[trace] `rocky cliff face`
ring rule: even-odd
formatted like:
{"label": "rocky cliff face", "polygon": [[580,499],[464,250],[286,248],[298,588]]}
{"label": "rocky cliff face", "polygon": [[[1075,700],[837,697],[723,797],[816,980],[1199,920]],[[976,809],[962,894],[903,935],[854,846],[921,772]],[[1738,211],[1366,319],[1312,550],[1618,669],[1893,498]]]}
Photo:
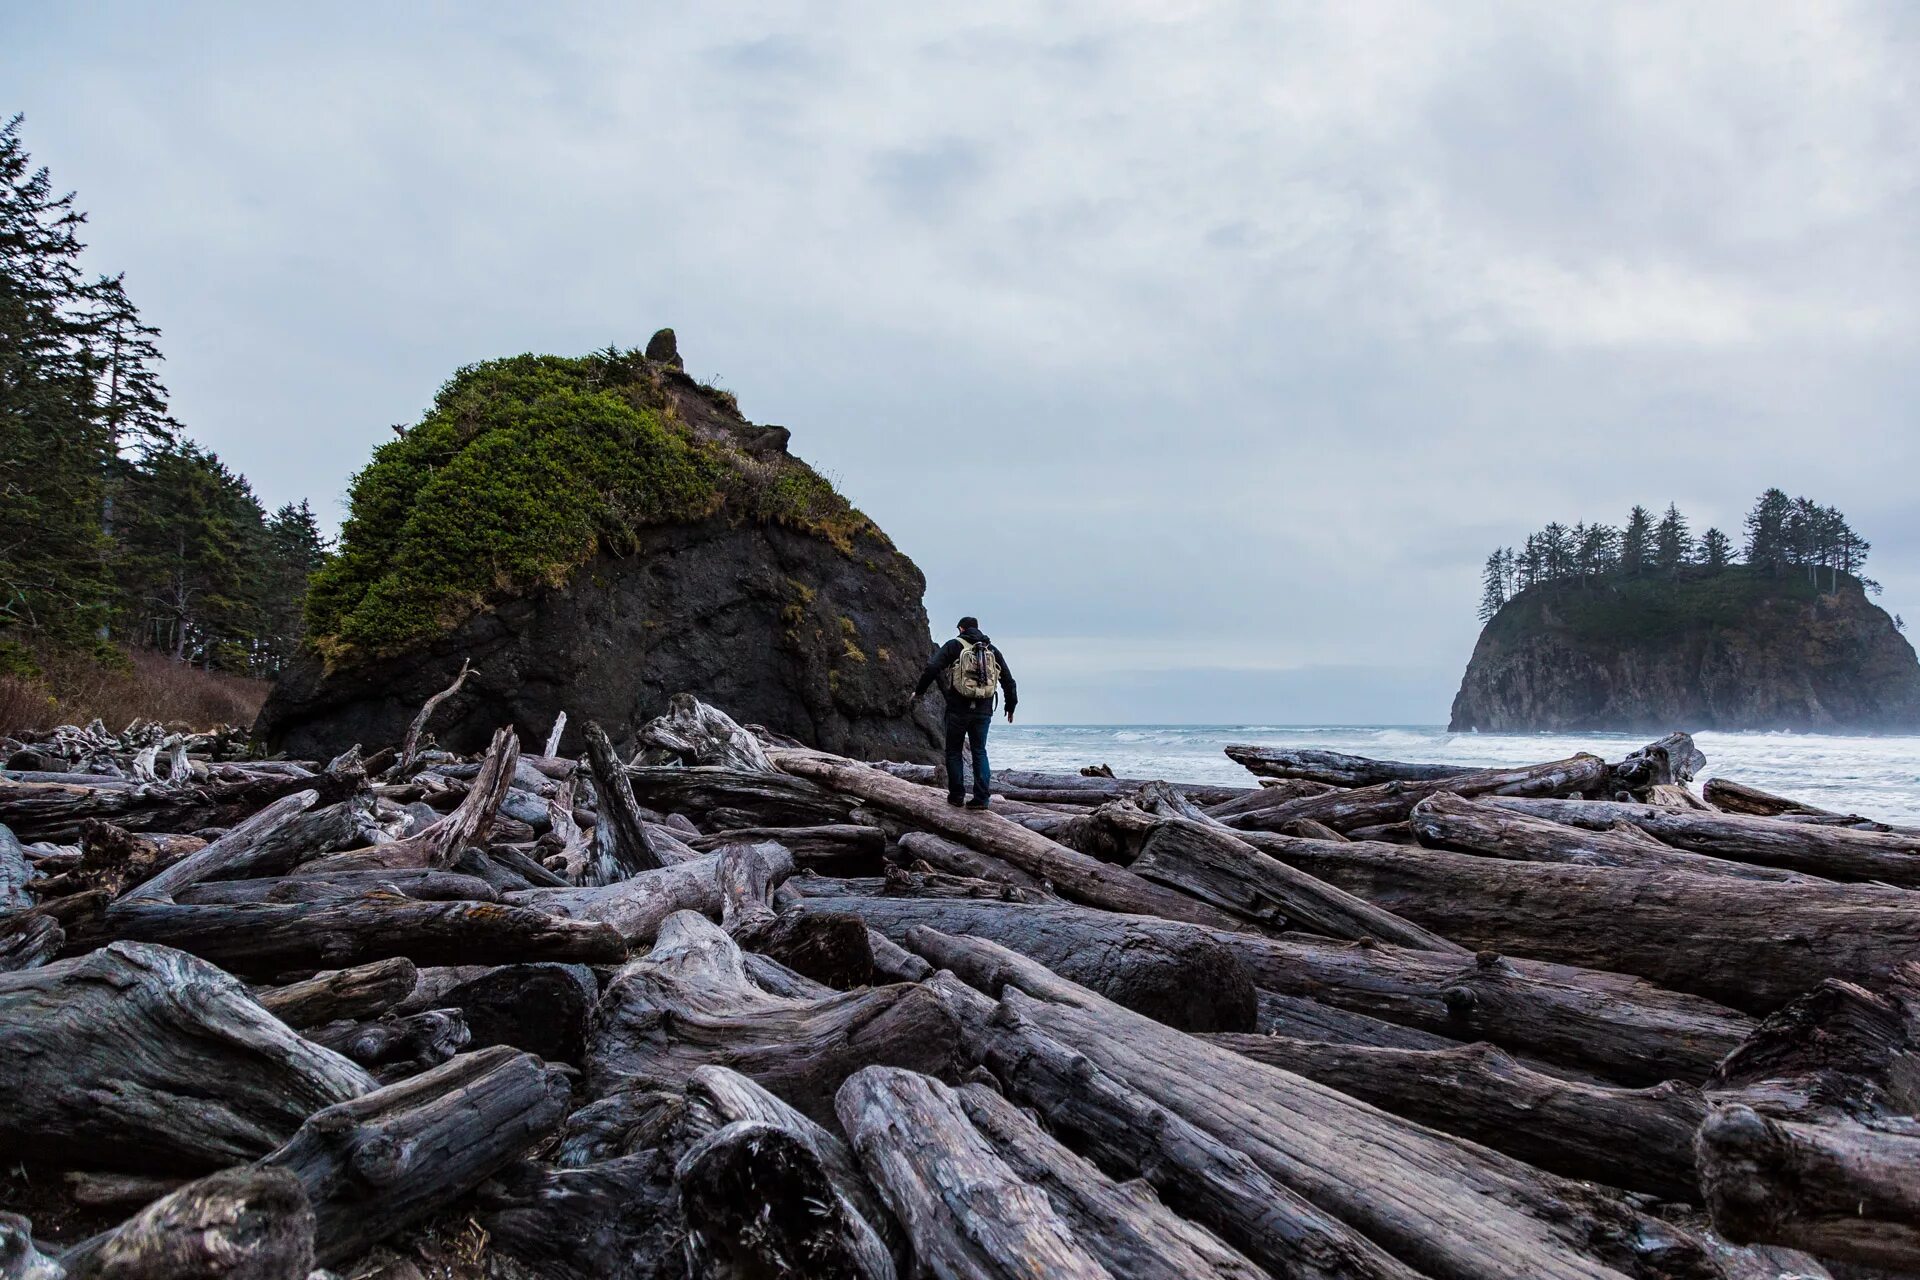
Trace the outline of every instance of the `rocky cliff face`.
{"label": "rocky cliff face", "polygon": [[1813,587],[1803,576],[1734,567],[1715,575],[1672,580],[1639,579],[1589,585],[1561,581],[1531,588],[1512,599],[1482,632],[1453,704],[1450,727],[1457,731],[1693,730],[1904,731],[1920,730],[1920,660],[1887,614],[1868,599],[1858,581],[1842,575],[1836,591]]}
{"label": "rocky cliff face", "polygon": [[[465,659],[474,668],[462,688],[437,709],[430,732],[459,752],[482,749],[495,728],[511,723],[529,748],[538,749],[560,711],[570,716],[562,752],[579,752],[586,723],[597,720],[619,744],[679,692],[691,692],[734,715],[826,749],[858,757],[931,761],[939,744],[933,709],[908,707],[908,692],[932,648],[919,569],[787,450],[785,429],[747,424],[727,397],[685,377],[669,336],[617,360],[541,361],[532,392],[525,357],[457,375],[432,414],[358,477],[341,559],[309,605],[309,617],[345,619],[274,686],[256,730],[270,745],[299,757],[324,758],[351,745],[397,743],[424,700],[452,682]],[[546,472],[523,484],[512,475],[513,459],[526,455],[573,457],[608,444],[610,430],[625,431],[619,447],[651,450],[644,482],[668,474],[681,486],[676,508],[653,502],[634,480],[588,513],[602,525],[575,562],[518,532],[542,516]],[[422,588],[411,530],[494,522],[501,530],[443,533],[428,548],[453,563]],[[389,496],[424,469],[441,485],[484,449],[486,465],[455,494],[418,485],[409,507]],[[444,624],[421,635],[412,601],[431,595]],[[497,584],[461,609],[454,589],[469,581]],[[654,514],[609,529],[606,513],[643,507]],[[476,575],[461,561],[497,553],[501,564]],[[711,497],[687,487],[689,473],[712,479]],[[401,635],[392,643],[352,642],[354,625],[362,636]],[[458,556],[442,550],[449,538],[466,538]],[[613,465],[589,453],[599,478]],[[603,385],[621,402],[606,407]]]}

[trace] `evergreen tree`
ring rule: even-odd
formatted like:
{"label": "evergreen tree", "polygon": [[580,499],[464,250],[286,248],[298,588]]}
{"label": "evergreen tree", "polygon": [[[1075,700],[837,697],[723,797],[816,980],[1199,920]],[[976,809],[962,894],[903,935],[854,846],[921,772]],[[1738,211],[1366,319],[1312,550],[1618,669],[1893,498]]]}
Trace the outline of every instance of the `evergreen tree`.
{"label": "evergreen tree", "polygon": [[1658,525],[1655,535],[1654,562],[1663,572],[1674,573],[1688,561],[1693,546],[1687,523],[1675,504],[1670,503]]}
{"label": "evergreen tree", "polygon": [[1620,531],[1600,522],[1596,522],[1582,529],[1578,552],[1579,570],[1584,579],[1603,577],[1618,570]]}
{"label": "evergreen tree", "polygon": [[1644,572],[1653,562],[1654,550],[1652,517],[1648,509],[1640,505],[1635,505],[1621,534],[1621,571],[1631,575]]}
{"label": "evergreen tree", "polygon": [[1710,527],[1701,537],[1696,560],[1711,573],[1718,573],[1726,568],[1731,559],[1732,551],[1730,540],[1718,528]]}
{"label": "evergreen tree", "polygon": [[1750,566],[1775,571],[1778,566],[1788,562],[1788,518],[1793,504],[1784,491],[1770,487],[1761,496],[1745,518],[1746,535],[1745,558]]}
{"label": "evergreen tree", "polygon": [[283,506],[267,521],[265,532],[266,557],[262,579],[262,631],[257,663],[264,674],[275,674],[295,655],[304,636],[304,606],[308,580],[326,556],[326,545],[317,521],[306,500]]}
{"label": "evergreen tree", "polygon": [[1560,522],[1551,522],[1541,533],[1541,549],[1544,575],[1547,580],[1560,580],[1574,575],[1574,547],[1571,531]]}

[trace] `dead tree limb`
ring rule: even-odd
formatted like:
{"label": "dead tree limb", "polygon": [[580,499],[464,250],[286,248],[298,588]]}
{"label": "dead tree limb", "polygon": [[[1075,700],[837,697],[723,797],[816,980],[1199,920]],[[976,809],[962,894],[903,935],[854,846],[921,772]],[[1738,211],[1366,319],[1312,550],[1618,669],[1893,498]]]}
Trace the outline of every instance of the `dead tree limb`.
{"label": "dead tree limb", "polygon": [[463,658],[462,666],[452,683],[444,689],[428,698],[410,724],[404,736],[396,768],[396,774],[404,775],[417,757],[419,740],[432,716],[442,702],[457,693],[472,672],[471,664]]}

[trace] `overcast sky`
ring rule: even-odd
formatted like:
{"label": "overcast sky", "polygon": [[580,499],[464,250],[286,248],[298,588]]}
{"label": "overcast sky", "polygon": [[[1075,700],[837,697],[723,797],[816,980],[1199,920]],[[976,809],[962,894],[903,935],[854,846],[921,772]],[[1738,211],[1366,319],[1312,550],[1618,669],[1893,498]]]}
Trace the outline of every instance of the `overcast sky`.
{"label": "overcast sky", "polygon": [[575,354],[675,326],[690,372],[734,390],[749,418],[791,426],[795,451],[832,476],[926,571],[936,632],[974,611],[1008,651],[1032,719],[1075,722],[1440,722],[1472,646],[1481,561],[1550,519],[1620,519],[1635,500],[1729,529],[1769,483],[1842,507],[1870,540],[1887,607],[1920,617],[1920,360],[1920,7],[1898,4],[1091,4],[556,5],[7,5],[0,9],[0,111],[25,111],[27,143],[89,212],[94,267],[118,271],[163,338],[176,414],[274,504],[307,496],[333,522],[350,473],[462,363],[526,350]]}

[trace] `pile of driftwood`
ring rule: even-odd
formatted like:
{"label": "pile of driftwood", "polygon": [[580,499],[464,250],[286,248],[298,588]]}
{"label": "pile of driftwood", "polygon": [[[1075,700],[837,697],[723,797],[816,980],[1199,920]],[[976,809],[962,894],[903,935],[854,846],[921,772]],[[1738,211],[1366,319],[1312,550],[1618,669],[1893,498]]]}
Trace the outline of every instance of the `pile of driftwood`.
{"label": "pile of driftwood", "polygon": [[526,754],[510,731],[469,761],[421,745],[429,706],[398,748],[312,763],[220,761],[222,742],[94,727],[14,747],[0,795],[0,1142],[7,1166],[0,1220],[0,1277],[390,1275],[429,1233],[466,1242],[468,1274],[552,1277],[1643,1277],[1869,1276],[1920,1269],[1920,836],[1721,782],[1687,791],[1699,755],[1681,734],[1611,763],[1589,754],[1523,769],[1473,770],[1232,747],[1261,785],[1237,787],[1011,772],[991,813],[951,807],[929,767],[863,764],[801,747],[683,696],[624,759],[596,728],[585,760]]}

